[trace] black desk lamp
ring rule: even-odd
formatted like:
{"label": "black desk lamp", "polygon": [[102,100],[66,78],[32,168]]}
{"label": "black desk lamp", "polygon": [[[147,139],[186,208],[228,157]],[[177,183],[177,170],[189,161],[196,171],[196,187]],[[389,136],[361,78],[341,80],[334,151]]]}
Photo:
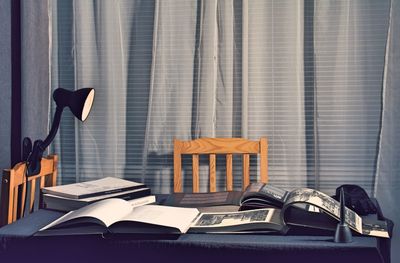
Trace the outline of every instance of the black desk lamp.
{"label": "black desk lamp", "polygon": [[41,167],[40,165],[44,150],[48,147],[53,140],[58,130],[60,123],[63,110],[67,105],[75,116],[75,117],[84,122],[88,116],[92,106],[94,99],[95,90],[92,88],[85,88],[74,91],[71,91],[59,88],[53,92],[53,98],[57,105],[51,129],[48,135],[44,141],[40,140],[36,140],[33,145],[31,139],[27,137],[24,138],[23,143],[22,155],[23,160],[27,162],[27,170],[26,175],[29,176],[39,174]]}
{"label": "black desk lamp", "polygon": [[339,243],[348,243],[352,242],[352,234],[350,229],[345,220],[346,219],[345,204],[344,188],[342,186],[340,189],[340,221],[337,225],[336,232],[335,230],[334,242]]}

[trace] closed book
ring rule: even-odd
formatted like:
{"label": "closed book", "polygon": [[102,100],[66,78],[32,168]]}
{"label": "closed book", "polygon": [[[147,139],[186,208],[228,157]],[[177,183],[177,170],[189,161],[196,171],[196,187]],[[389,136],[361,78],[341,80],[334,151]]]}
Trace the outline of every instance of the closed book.
{"label": "closed book", "polygon": [[74,199],[81,199],[85,198],[110,194],[132,190],[146,188],[145,184],[130,181],[119,178],[111,177],[107,177],[101,179],[71,184],[48,187],[43,188],[42,191],[45,194],[50,194],[63,197]]}
{"label": "closed book", "polygon": [[[118,198],[126,200],[135,200],[139,198],[148,197],[150,196],[151,192],[149,188],[143,188],[139,189],[132,190],[116,193],[97,196],[80,199],[68,198],[54,195],[50,194],[43,194],[43,200],[45,208],[50,209],[62,211],[70,211],[75,210],[92,203],[102,200],[110,198]],[[148,198],[148,202],[145,203],[151,203],[152,198]]]}

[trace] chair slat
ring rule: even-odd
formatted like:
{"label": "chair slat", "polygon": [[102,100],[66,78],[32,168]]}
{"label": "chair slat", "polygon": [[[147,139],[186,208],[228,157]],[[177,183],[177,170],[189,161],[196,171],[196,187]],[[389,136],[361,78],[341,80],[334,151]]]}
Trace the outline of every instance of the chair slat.
{"label": "chair slat", "polygon": [[233,180],[232,167],[233,163],[232,158],[233,160],[232,154],[227,154],[226,157],[226,190],[228,191],[232,191],[233,189]]}
{"label": "chair slat", "polygon": [[[1,187],[1,199],[0,226],[11,223],[24,216],[26,206],[31,213],[33,211],[34,205],[39,200],[35,200],[36,190],[36,180],[40,180],[40,188],[47,186],[54,186],[56,181],[57,171],[57,161],[58,159],[56,155],[51,155],[41,159],[41,169],[39,174],[31,176],[27,178],[25,174],[26,172],[26,162],[21,162],[17,164],[12,168],[3,170],[3,175]],[[29,203],[26,203],[26,197],[29,197]],[[49,177],[48,181],[45,177]]]}
{"label": "chair slat", "polygon": [[192,154],[192,168],[193,186],[193,192],[195,193],[199,192],[199,156],[198,154],[194,154],[193,156]]}
{"label": "chair slat", "polygon": [[249,154],[244,154],[243,157],[243,182],[242,186],[244,191],[249,184],[250,182],[249,174],[250,160]]}
{"label": "chair slat", "polygon": [[44,157],[41,162],[41,167],[40,176],[47,175],[53,173],[54,165],[53,167],[54,162],[54,158],[50,159],[45,159]]}
{"label": "chair slat", "polygon": [[14,222],[17,218],[18,199],[19,190],[17,185],[15,188],[14,186],[14,193],[13,191],[14,196],[13,197],[12,210],[13,216],[12,214],[12,219]]}
{"label": "chair slat", "polygon": [[12,222],[12,207],[10,204],[11,199],[12,201],[13,193],[13,189],[14,188],[10,187],[11,183],[12,174],[15,172],[11,169],[5,169],[4,171],[3,169],[3,174],[1,186],[1,197],[0,208],[1,206],[0,215],[0,226],[2,226]]}
{"label": "chair slat", "polygon": [[240,138],[201,138],[196,140],[188,141],[181,141],[181,153],[188,154],[217,154],[240,153],[248,153],[255,154],[259,153],[259,141],[251,141],[246,139]]}
{"label": "chair slat", "polygon": [[268,181],[268,155],[267,157],[268,151],[268,146],[267,139],[265,138],[261,138],[260,141],[260,179],[262,183],[267,183]]}
{"label": "chair slat", "polygon": [[21,201],[20,206],[19,217],[23,217],[25,208],[25,201],[27,184],[25,183],[23,183],[22,186]]}
{"label": "chair slat", "polygon": [[181,172],[181,142],[176,140],[174,142],[174,192],[182,192]]}
{"label": "chair slat", "polygon": [[[40,180],[39,183],[39,188],[40,190],[44,188],[45,187],[47,178],[51,176],[49,175],[45,175],[47,176],[42,176],[38,179]],[[39,205],[39,209],[42,208],[43,204],[43,200],[42,195],[41,193],[39,196],[39,202],[38,200]]]}
{"label": "chair slat", "polygon": [[189,141],[174,140],[174,192],[182,192],[183,188],[181,165],[182,165],[181,154],[191,154],[193,162],[192,172],[193,174],[193,192],[199,192],[199,179],[198,155],[203,154],[209,155],[210,159],[209,174],[210,192],[216,192],[216,154],[226,154],[226,191],[233,191],[233,154],[241,154],[243,157],[243,190],[250,184],[250,154],[258,154],[261,156],[260,161],[260,181],[266,183],[268,180],[267,142],[266,138],[262,138],[258,141],[253,141],[242,138],[200,138]]}
{"label": "chair slat", "polygon": [[30,194],[29,211],[32,212],[33,212],[34,208],[35,193],[36,189],[36,179],[32,179],[34,180],[31,180]]}
{"label": "chair slat", "polygon": [[46,184],[46,187],[55,186],[57,182],[58,171],[57,166],[58,168],[58,157],[59,156],[55,155],[53,157],[53,171],[50,175],[49,180]]}
{"label": "chair slat", "polygon": [[216,192],[216,155],[214,154],[210,154],[209,158],[209,163],[210,179],[209,177],[210,183],[210,192]]}
{"label": "chair slat", "polygon": [[40,189],[44,188],[45,184],[45,180],[47,176],[43,176],[41,177],[40,178]]}

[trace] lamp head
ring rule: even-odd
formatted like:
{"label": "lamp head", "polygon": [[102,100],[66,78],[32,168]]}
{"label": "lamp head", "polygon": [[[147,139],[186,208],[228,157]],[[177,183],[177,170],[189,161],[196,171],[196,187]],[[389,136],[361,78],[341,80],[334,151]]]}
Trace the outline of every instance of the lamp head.
{"label": "lamp head", "polygon": [[88,116],[92,106],[94,99],[95,90],[92,88],[85,88],[74,91],[58,88],[53,93],[53,98],[57,105],[51,129],[44,141],[40,140],[36,140],[32,148],[32,143],[29,137],[24,138],[23,145],[23,160],[27,162],[28,165],[27,170],[27,176],[31,176],[39,173],[41,168],[40,162],[43,155],[44,150],[48,147],[55,137],[60,124],[62,112],[65,107],[68,106],[75,117],[84,122]]}
{"label": "lamp head", "polygon": [[85,121],[89,114],[94,100],[95,90],[92,88],[85,88],[74,91],[70,91],[62,88],[57,88],[53,93],[53,99],[55,100],[57,107],[63,108],[68,106],[75,117],[82,121]]}

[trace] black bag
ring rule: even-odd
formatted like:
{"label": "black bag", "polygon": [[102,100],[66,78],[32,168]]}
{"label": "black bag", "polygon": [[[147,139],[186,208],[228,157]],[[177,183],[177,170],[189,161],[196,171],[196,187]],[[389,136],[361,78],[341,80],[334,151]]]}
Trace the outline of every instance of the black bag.
{"label": "black bag", "polygon": [[342,187],[344,191],[345,201],[345,205],[350,208],[354,211],[361,216],[372,214],[377,214],[377,209],[373,201],[369,197],[365,190],[361,187],[357,185],[349,185],[347,184],[339,186],[336,190],[336,194],[333,198],[339,201],[340,199],[340,190]]}

